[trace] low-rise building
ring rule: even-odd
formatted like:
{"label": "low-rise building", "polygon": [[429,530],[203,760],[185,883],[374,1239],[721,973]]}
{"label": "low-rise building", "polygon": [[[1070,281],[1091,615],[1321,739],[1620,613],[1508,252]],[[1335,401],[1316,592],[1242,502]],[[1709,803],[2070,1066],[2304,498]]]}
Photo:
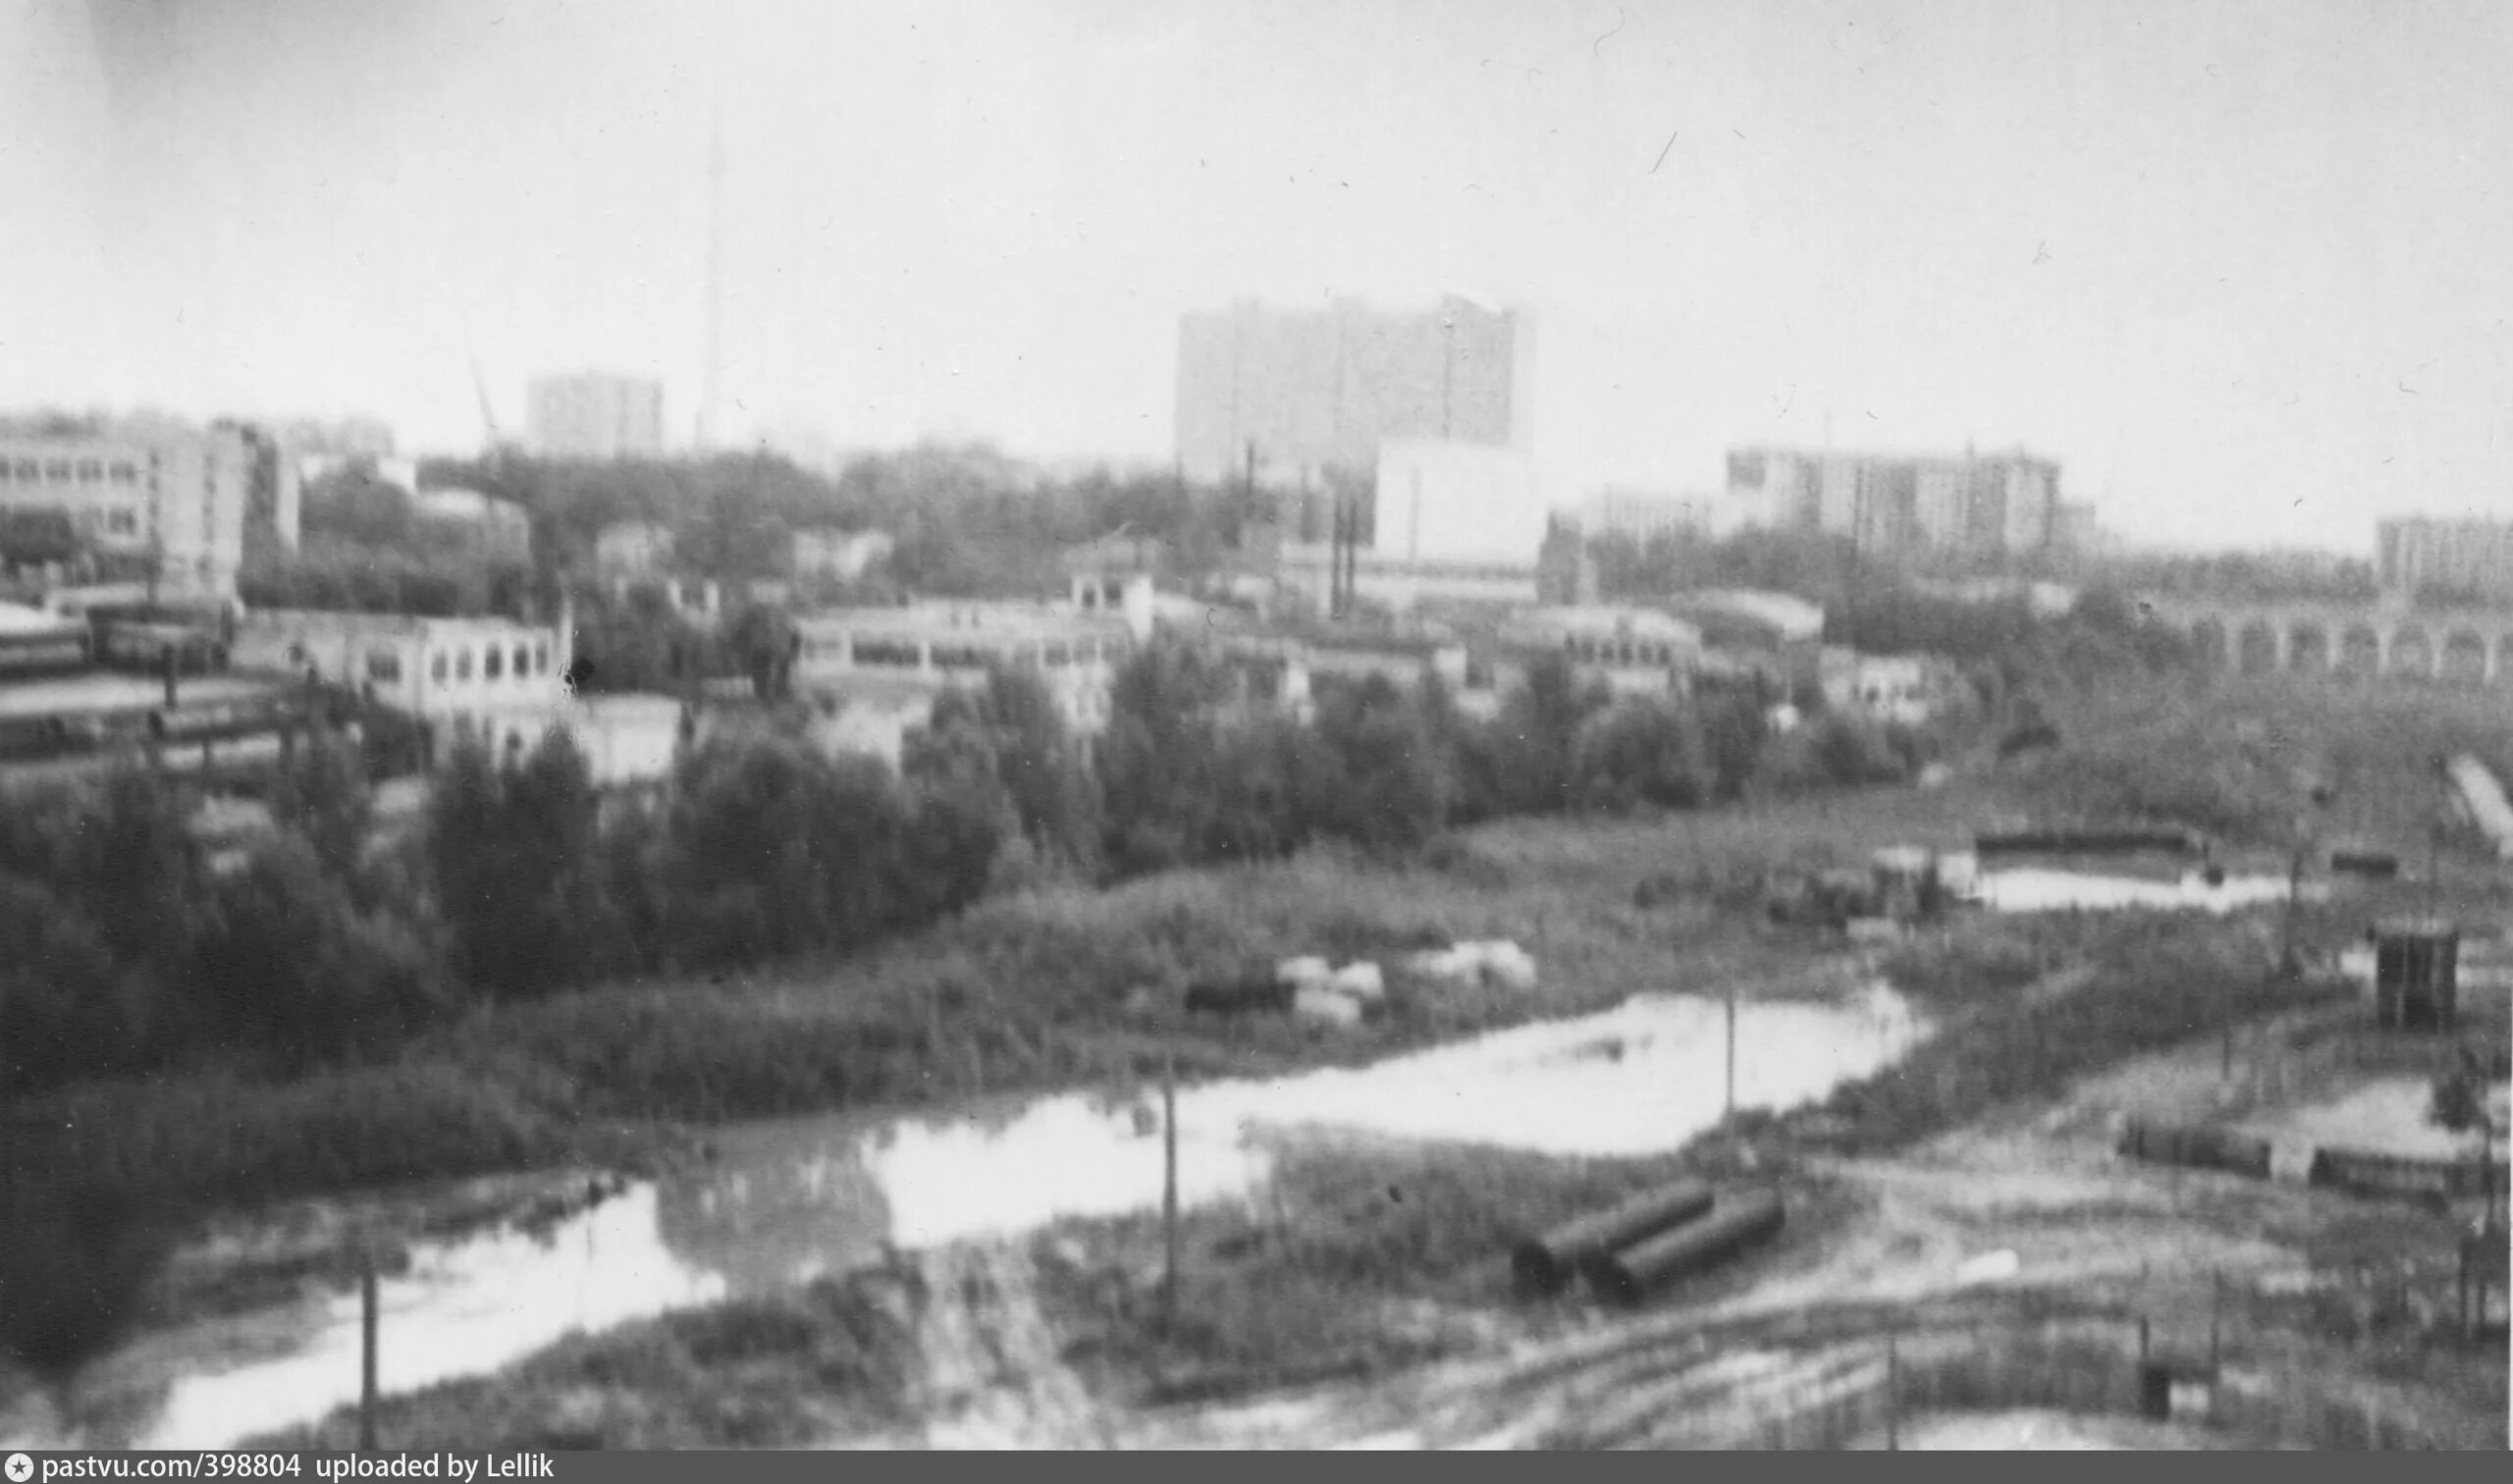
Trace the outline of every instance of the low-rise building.
{"label": "low-rise building", "polygon": [[1751,590],[1694,590],[1667,597],[1655,605],[1698,628],[1705,645],[1733,666],[1741,665],[1765,677],[1785,697],[1812,697],[1820,683],[1819,654],[1826,621],[1824,609],[1791,595]]}
{"label": "low-rise building", "polygon": [[1877,721],[1907,726],[1924,725],[1937,716],[1952,693],[1955,677],[1952,665],[1929,656],[1867,656],[1846,649],[1828,647],[1822,651],[1822,689],[1827,706],[1838,712],[1858,714]]}
{"label": "low-rise building", "polygon": [[1537,608],[1510,616],[1498,629],[1502,649],[1524,662],[1550,652],[1566,655],[1578,676],[1603,680],[1616,695],[1681,695],[1686,693],[1703,652],[1702,632],[1694,625],[1653,609],[1591,605]]}
{"label": "low-rise building", "polygon": [[584,755],[596,784],[611,786],[653,781],[668,772],[680,738],[682,704],[672,698],[638,694],[576,697],[566,679],[573,658],[572,611],[564,609],[555,624],[525,623],[500,617],[443,617],[305,610],[260,610],[246,613],[239,624],[233,660],[240,670],[283,674],[346,688],[425,723],[433,763],[463,739],[478,741],[503,758],[526,754],[554,729],[566,729]]}
{"label": "low-rise building", "polygon": [[982,684],[992,667],[1023,668],[1041,675],[1068,729],[1080,736],[1097,735],[1109,720],[1109,696],[1116,668],[1144,638],[1122,614],[1066,605],[927,602],[902,607],[829,610],[798,616],[793,685],[798,692],[816,698],[825,716],[835,717],[866,710],[868,697],[886,700],[881,711],[919,725],[916,696],[922,691],[926,710],[945,687]]}

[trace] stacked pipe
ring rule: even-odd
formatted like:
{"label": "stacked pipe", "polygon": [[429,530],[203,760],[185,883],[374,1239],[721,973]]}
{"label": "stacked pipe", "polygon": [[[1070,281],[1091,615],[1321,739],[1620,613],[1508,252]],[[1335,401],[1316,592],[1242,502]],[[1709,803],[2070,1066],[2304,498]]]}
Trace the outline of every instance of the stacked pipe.
{"label": "stacked pipe", "polygon": [[1521,1242],[1513,1251],[1513,1274],[1519,1292],[1529,1297],[1558,1294],[1570,1285],[1576,1275],[1599,1256],[1691,1221],[1712,1209],[1715,1200],[1709,1188],[1697,1182],[1685,1181],[1642,1192],[1610,1209],[1570,1222],[1545,1235]]}
{"label": "stacked pipe", "polygon": [[1717,1200],[1706,1215],[1617,1250],[1596,1254],[1584,1264],[1590,1284],[1603,1298],[1627,1305],[1637,1305],[1651,1293],[1676,1280],[1707,1268],[1776,1234],[1785,1223],[1785,1208],[1777,1192],[1758,1191]]}
{"label": "stacked pipe", "polygon": [[2263,1178],[2270,1176],[2273,1152],[2271,1140],[2220,1128],[2202,1126],[2181,1126],[2132,1119],[2123,1126],[2118,1152],[2146,1162],[2223,1170]]}

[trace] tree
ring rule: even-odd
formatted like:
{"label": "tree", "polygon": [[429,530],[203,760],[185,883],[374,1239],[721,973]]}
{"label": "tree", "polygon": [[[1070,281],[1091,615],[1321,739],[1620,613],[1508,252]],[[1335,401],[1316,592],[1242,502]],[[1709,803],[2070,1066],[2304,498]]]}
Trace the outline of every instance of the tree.
{"label": "tree", "polygon": [[1374,848],[1403,850],[1418,847],[1443,827],[1452,784],[1421,715],[1384,676],[1373,676],[1358,686],[1331,687],[1322,699],[1315,725],[1323,775],[1316,778],[1323,796],[1307,802],[1303,814],[1309,826]]}
{"label": "tree", "polygon": [[1641,701],[1617,705],[1596,720],[1582,737],[1578,762],[1578,794],[1587,807],[1621,812],[1643,803],[1666,809],[1697,808],[1709,798],[1716,783],[1699,725],[1687,712],[1663,702]]}
{"label": "tree", "polygon": [[438,906],[451,934],[454,966],[464,980],[503,996],[532,995],[598,974],[617,964],[621,945],[616,915],[605,888],[599,827],[599,800],[583,757],[563,729],[555,729],[518,765],[500,765],[474,740],[458,744],[431,793],[427,836]]}
{"label": "tree", "polygon": [[274,820],[304,840],[325,871],[362,902],[366,900],[361,884],[363,860],[372,829],[373,798],[364,760],[356,743],[323,729],[304,737],[275,776],[270,804]]}
{"label": "tree", "polygon": [[1589,717],[1605,707],[1609,698],[1601,683],[1583,687],[1564,655],[1547,653],[1528,667],[1524,686],[1506,702],[1497,725],[1497,750],[1509,811],[1516,813],[1561,813],[1574,806],[1579,737]]}
{"label": "tree", "polygon": [[221,882],[221,926],[202,949],[201,976],[231,1033],[270,1050],[291,1068],[344,1051],[389,1047],[443,1009],[432,959],[417,936],[382,917],[363,914],[339,875],[314,845],[285,832],[253,853],[242,871]]}

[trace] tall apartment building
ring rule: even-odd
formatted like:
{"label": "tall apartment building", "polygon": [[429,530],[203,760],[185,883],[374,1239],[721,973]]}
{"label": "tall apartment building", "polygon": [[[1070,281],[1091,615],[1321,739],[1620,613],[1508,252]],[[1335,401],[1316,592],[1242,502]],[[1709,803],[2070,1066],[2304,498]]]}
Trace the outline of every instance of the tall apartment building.
{"label": "tall apartment building", "polygon": [[1757,446],[1733,450],[1729,456],[1730,497],[1758,505],[1774,526],[1845,535],[1879,556],[1940,555],[1978,559],[2017,558],[2044,554],[2059,534],[2059,465],[2021,451],[1917,455],[1844,453]]}
{"label": "tall apartment building", "polygon": [[1187,473],[1205,480],[1243,476],[1253,450],[1258,481],[1278,487],[1317,480],[1327,469],[1370,470],[1383,441],[1395,439],[1525,447],[1529,330],[1521,314],[1493,310],[1452,294],[1428,312],[1386,312],[1345,299],[1317,311],[1273,310],[1246,300],[1220,312],[1190,314],[1180,320],[1176,430],[1178,459]]}
{"label": "tall apartment building", "polygon": [[2377,527],[2377,578],[2383,591],[2412,597],[2420,594],[2501,603],[2513,602],[2513,522],[2472,518],[2450,519],[2415,517],[2380,521]]}
{"label": "tall apartment building", "polygon": [[662,387],[660,380],[589,372],[533,378],[527,390],[526,437],[532,451],[543,456],[585,459],[611,459],[656,455],[664,451]]}
{"label": "tall apartment building", "polygon": [[31,516],[68,535],[67,554],[43,557],[75,580],[148,581],[169,598],[231,598],[248,548],[266,542],[293,548],[296,537],[294,483],[274,440],[252,428],[228,423],[201,429],[171,422],[135,420],[22,427],[0,433],[0,507],[20,526]]}

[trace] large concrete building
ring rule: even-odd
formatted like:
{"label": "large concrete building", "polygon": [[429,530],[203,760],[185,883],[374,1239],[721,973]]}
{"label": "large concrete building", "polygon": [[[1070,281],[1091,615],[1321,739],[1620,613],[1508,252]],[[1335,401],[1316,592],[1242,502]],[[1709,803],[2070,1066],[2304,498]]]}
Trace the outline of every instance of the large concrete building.
{"label": "large concrete building", "polygon": [[526,432],[530,450],[541,456],[585,459],[611,459],[659,455],[664,450],[662,382],[655,379],[587,372],[533,378],[527,391]]}
{"label": "large concrete building", "polygon": [[1757,446],[1732,450],[1728,458],[1730,498],[1754,506],[1770,526],[1846,536],[1877,556],[1939,556],[1989,561],[2019,559],[2047,555],[2060,536],[2059,468],[2055,462],[2018,450],[1983,453],[1904,455],[1860,453]]}
{"label": "large concrete building", "polygon": [[2438,598],[2503,604],[2513,601],[2513,522],[2473,518],[2451,519],[2422,517],[2379,521],[2377,527],[2377,579],[2384,592],[2411,598],[2423,595]]}
{"label": "large concrete building", "polygon": [[1527,442],[1529,334],[1523,316],[1450,295],[1435,308],[1413,313],[1378,311],[1350,299],[1309,311],[1274,310],[1244,300],[1225,311],[1183,316],[1179,334],[1176,433],[1179,462],[1191,476],[1208,480],[1247,477],[1253,455],[1256,480],[1280,489],[1319,481],[1328,469],[1365,472],[1375,465],[1382,441],[1406,439],[1524,448]]}
{"label": "large concrete building", "polygon": [[297,536],[297,497],[294,466],[271,438],[252,428],[227,423],[204,429],[168,421],[134,420],[121,423],[61,424],[0,431],[0,507],[13,533],[43,532],[42,551],[10,552],[5,558],[10,566],[45,568],[47,581],[75,580],[139,583],[167,599],[230,599],[248,552],[263,545],[293,550]]}

